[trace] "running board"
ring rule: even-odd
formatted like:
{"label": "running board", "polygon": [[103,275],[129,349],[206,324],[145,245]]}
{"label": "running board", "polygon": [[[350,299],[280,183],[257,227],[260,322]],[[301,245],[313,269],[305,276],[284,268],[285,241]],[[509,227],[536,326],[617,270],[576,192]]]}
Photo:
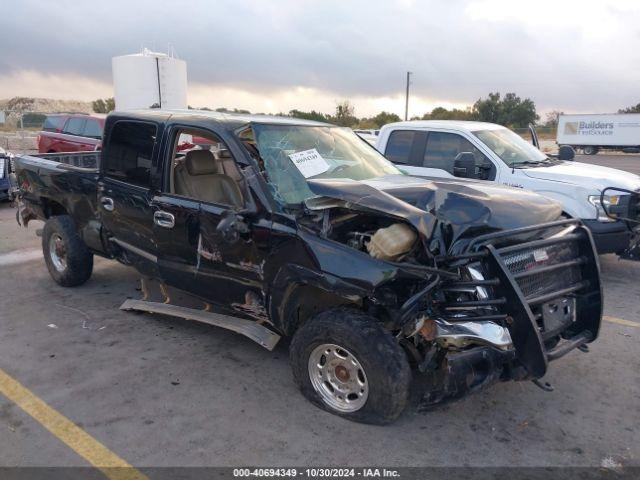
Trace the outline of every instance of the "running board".
{"label": "running board", "polygon": [[180,318],[187,320],[195,321],[230,330],[245,336],[256,342],[269,350],[273,350],[280,339],[280,335],[253,321],[211,312],[162,303],[131,299],[127,299],[120,307],[121,310],[130,311],[139,311],[162,314]]}

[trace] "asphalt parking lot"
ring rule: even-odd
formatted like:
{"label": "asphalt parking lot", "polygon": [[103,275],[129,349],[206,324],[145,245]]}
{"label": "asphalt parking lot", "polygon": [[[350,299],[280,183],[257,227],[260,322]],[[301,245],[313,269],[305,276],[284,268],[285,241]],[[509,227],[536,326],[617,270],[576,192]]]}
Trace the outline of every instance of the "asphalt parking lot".
{"label": "asphalt parking lot", "polygon": [[585,155],[577,155],[575,160],[581,162],[606,166],[631,172],[640,175],[640,155],[620,154],[610,154],[606,155],[602,154],[601,154],[591,156]]}
{"label": "asphalt parking lot", "polygon": [[[93,277],[83,286],[67,290],[51,281],[40,253],[35,221],[28,230],[18,228],[10,204],[0,204],[0,375],[0,391],[10,377],[124,461],[139,467],[170,466],[302,465],[473,466],[617,466],[640,465],[640,282],[640,264],[607,256],[601,257],[607,319],[589,354],[575,351],[552,365],[545,379],[556,387],[550,394],[529,383],[505,383],[425,414],[409,408],[397,422],[385,428],[356,424],[323,412],[306,401],[293,384],[284,345],[270,353],[242,336],[217,328],[155,315],[137,315],[117,309],[127,297],[138,298],[136,271],[114,262],[96,258]],[[0,393],[0,466],[85,466],[89,465],[65,439],[63,429],[47,429],[16,403]],[[578,157],[583,160],[640,171],[640,156]],[[44,417],[54,415],[47,409],[40,411]]]}

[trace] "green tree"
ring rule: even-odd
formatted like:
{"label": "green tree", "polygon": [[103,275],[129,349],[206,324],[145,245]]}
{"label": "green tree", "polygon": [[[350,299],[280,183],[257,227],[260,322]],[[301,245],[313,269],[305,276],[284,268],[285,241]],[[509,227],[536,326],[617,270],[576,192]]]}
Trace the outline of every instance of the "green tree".
{"label": "green tree", "polygon": [[389,123],[400,122],[401,118],[397,114],[384,111],[382,111],[370,119],[374,124],[376,128],[380,128],[382,126]]}
{"label": "green tree", "polygon": [[451,110],[449,110],[443,107],[436,107],[429,113],[423,115],[422,120],[474,120],[474,114],[470,108],[464,110],[455,108]]}
{"label": "green tree", "polygon": [[378,124],[375,122],[370,118],[361,118],[363,119],[359,119],[358,123],[354,126],[351,128],[364,129],[375,129],[379,128]]}
{"label": "green tree", "polygon": [[634,106],[632,106],[622,109],[618,110],[618,113],[640,113],[640,103],[639,103]]}
{"label": "green tree", "polygon": [[501,118],[501,104],[500,93],[490,93],[486,99],[480,99],[474,104],[473,109],[475,115],[478,120],[495,123],[500,123]]}
{"label": "green tree", "polygon": [[111,98],[93,100],[92,104],[92,108],[95,113],[108,113],[115,110],[115,101],[113,97],[109,97]]}
{"label": "green tree", "polygon": [[288,116],[294,117],[296,118],[309,120],[321,122],[325,122],[330,121],[329,116],[317,111],[313,110],[309,112],[306,112],[295,109],[289,111]]}
{"label": "green tree", "polygon": [[525,127],[531,123],[535,123],[539,118],[536,112],[535,104],[532,100],[527,98],[523,100],[514,93],[507,93],[502,99],[500,93],[490,93],[486,99],[480,99],[473,105],[473,112],[475,119],[488,122],[495,123],[514,128],[520,128]]}
{"label": "green tree", "polygon": [[398,122],[402,120],[397,114],[383,111],[370,118],[360,118],[354,128],[365,129],[378,129],[382,126],[389,123]]}
{"label": "green tree", "polygon": [[347,99],[338,103],[336,107],[335,116],[331,120],[338,125],[342,126],[351,127],[357,124],[358,120],[355,116],[355,110],[353,106]]}
{"label": "green tree", "polygon": [[216,112],[227,113],[245,114],[249,114],[251,113],[249,110],[234,108],[232,110],[224,107],[220,107],[215,109]]}

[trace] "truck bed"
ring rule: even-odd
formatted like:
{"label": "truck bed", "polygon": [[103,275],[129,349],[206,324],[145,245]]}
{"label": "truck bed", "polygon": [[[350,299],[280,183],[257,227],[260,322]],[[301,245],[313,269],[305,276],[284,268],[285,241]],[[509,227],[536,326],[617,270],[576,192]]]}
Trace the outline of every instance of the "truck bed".
{"label": "truck bed", "polygon": [[98,218],[97,203],[97,187],[100,152],[78,152],[76,153],[29,155],[17,155],[14,160],[17,187],[20,193],[19,208],[21,222],[26,225],[32,219],[46,220],[53,214],[68,214],[72,216],[80,231]]}
{"label": "truck bed", "polygon": [[22,156],[25,157],[38,158],[61,164],[61,166],[77,167],[85,169],[97,170],[100,164],[101,152],[99,151],[88,151],[84,152],[74,152],[52,153],[41,154],[26,156]]}

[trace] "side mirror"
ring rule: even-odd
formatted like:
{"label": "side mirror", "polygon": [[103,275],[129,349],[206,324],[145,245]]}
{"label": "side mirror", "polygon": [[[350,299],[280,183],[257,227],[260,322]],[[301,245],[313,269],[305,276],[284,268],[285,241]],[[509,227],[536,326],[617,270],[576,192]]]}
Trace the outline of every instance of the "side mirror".
{"label": "side mirror", "polygon": [[475,156],[470,152],[461,152],[455,157],[453,171],[454,176],[464,178],[477,178],[476,169],[476,163]]}
{"label": "side mirror", "polygon": [[574,160],[575,156],[575,151],[572,146],[566,145],[560,145],[557,157],[560,160],[564,160],[569,161]]}
{"label": "side mirror", "polygon": [[478,177],[483,180],[488,180],[490,176],[491,172],[493,168],[493,164],[491,161],[485,160],[482,164],[477,166],[478,170]]}
{"label": "side mirror", "polygon": [[236,212],[229,210],[224,213],[216,228],[216,231],[225,242],[230,243],[234,243],[239,239],[240,235],[248,232],[249,230],[248,225],[244,222],[244,218]]}

